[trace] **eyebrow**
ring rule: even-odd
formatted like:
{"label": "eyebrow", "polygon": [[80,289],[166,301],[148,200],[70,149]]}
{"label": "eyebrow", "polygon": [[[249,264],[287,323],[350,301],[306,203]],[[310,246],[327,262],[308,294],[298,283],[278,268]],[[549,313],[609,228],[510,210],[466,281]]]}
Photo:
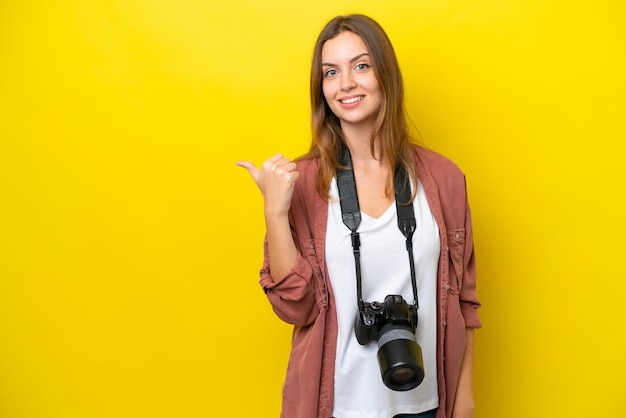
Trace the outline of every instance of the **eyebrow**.
{"label": "eyebrow", "polygon": [[[363,57],[364,56],[368,56],[370,55],[366,52],[364,53],[362,53],[356,56],[350,60],[350,63],[353,63],[357,61]],[[327,63],[322,63],[322,66],[326,66],[335,67],[336,65],[337,64]]]}

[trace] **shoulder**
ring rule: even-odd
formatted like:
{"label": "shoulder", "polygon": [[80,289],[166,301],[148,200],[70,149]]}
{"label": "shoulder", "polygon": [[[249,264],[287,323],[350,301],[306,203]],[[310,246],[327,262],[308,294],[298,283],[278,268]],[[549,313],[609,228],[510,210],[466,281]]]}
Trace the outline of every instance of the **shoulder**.
{"label": "shoulder", "polygon": [[457,164],[447,157],[428,148],[417,145],[413,146],[418,165],[418,174],[421,170],[425,170],[430,173],[436,178],[442,178],[448,177],[459,178],[457,177],[465,178],[464,174]]}
{"label": "shoulder", "polygon": [[301,157],[295,160],[296,168],[299,173],[299,177],[295,185],[294,194],[295,200],[301,200],[304,202],[309,202],[317,195],[316,188],[317,175],[320,163],[319,158],[306,156],[305,157]]}
{"label": "shoulder", "polygon": [[319,167],[320,162],[319,161],[319,157],[309,156],[305,155],[296,159],[295,162],[299,172],[311,172],[316,173]]}
{"label": "shoulder", "polygon": [[[297,231],[298,236],[302,237],[312,233],[311,231],[316,223],[316,219],[325,214],[319,212],[320,205],[318,204],[321,198],[317,192],[316,188],[317,174],[319,170],[319,159],[305,156],[295,160],[296,168],[299,173],[299,177],[295,184],[290,209],[290,221]],[[305,227],[305,230],[300,229]]]}
{"label": "shoulder", "polygon": [[432,150],[419,146],[414,147],[417,164],[417,173],[418,177],[431,197],[431,202],[438,202],[441,206],[445,220],[447,227],[459,227],[464,224],[467,196],[465,175],[462,170],[450,159]]}
{"label": "shoulder", "polygon": [[299,158],[295,160],[297,170],[300,174],[299,183],[303,183],[308,186],[312,184],[315,184],[320,164],[319,158],[315,157],[304,156]]}

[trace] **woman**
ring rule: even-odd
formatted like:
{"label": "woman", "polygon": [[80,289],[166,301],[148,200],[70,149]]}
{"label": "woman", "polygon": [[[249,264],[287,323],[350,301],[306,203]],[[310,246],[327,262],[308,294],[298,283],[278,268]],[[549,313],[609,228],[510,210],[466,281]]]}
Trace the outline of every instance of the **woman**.
{"label": "woman", "polygon": [[[404,110],[403,83],[394,50],[383,29],[373,20],[361,14],[336,17],[322,29],[314,50],[311,74],[311,94],[313,142],[309,153],[294,163],[280,154],[267,159],[260,169],[245,160],[237,164],[247,169],[263,194],[266,227],[265,258],[260,282],[278,317],[294,325],[293,342],[283,393],[283,417],[288,418],[390,418],[394,416],[464,418],[473,416],[472,369],[473,329],[479,327],[471,221],[463,173],[448,159],[410,142]],[[418,285],[415,306],[419,305],[419,322],[415,337],[422,350],[424,377],[417,387],[393,391],[380,379],[384,366],[378,365],[376,335],[371,342],[356,341],[355,326],[362,326],[356,287],[357,278],[362,281],[362,301],[380,301],[388,295],[399,295],[411,302],[413,276]],[[417,228],[406,240],[398,228],[396,202],[394,176],[401,172],[408,173],[412,190],[410,195]],[[344,223],[340,201],[346,194],[343,186],[338,190],[337,175],[347,172],[354,174],[360,222],[355,232]],[[352,246],[354,232],[360,236],[358,251]]]}

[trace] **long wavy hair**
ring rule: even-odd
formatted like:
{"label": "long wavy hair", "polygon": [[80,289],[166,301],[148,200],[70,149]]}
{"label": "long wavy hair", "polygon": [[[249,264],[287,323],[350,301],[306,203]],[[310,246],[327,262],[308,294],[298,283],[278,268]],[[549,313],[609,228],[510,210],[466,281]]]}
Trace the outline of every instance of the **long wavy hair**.
{"label": "long wavy hair", "polygon": [[319,194],[328,199],[330,182],[341,165],[339,161],[341,150],[345,141],[339,119],[334,115],[324,97],[322,86],[323,79],[322,62],[322,48],[327,41],[346,31],[353,32],[361,38],[366,46],[371,59],[373,69],[381,90],[383,99],[370,142],[371,153],[375,157],[375,138],[379,138],[382,151],[382,158],[386,158],[392,170],[387,180],[386,191],[387,195],[393,192],[393,176],[398,166],[404,167],[412,179],[417,180],[417,168],[412,153],[404,102],[404,91],[403,80],[393,46],[382,27],[374,20],[358,13],[334,18],[328,22],[321,32],[315,44],[311,69],[310,90],[312,137],[311,148],[305,157],[320,157],[320,168],[317,178],[316,188]]}

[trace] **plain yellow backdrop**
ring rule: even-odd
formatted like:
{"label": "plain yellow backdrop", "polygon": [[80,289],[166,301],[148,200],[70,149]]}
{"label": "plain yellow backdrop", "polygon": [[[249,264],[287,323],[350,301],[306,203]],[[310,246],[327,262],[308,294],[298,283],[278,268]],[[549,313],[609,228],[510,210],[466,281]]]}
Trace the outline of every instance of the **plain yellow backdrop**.
{"label": "plain yellow backdrop", "polygon": [[239,158],[258,162],[279,151],[293,158],[307,150],[309,141],[308,74],[313,41],[326,21],[338,13],[361,12],[373,16],[385,27],[396,48],[406,82],[407,107],[421,142],[455,160],[466,171],[474,218],[483,329],[477,332],[475,379],[477,418],[623,417],[626,334],[623,291],[624,259],[623,216],[626,71],[626,8],[622,0],[459,0],[321,1],[114,0],[0,1],[0,418],[277,417],[292,329],[275,318],[257,282],[262,253],[262,199],[246,173],[233,165]]}

